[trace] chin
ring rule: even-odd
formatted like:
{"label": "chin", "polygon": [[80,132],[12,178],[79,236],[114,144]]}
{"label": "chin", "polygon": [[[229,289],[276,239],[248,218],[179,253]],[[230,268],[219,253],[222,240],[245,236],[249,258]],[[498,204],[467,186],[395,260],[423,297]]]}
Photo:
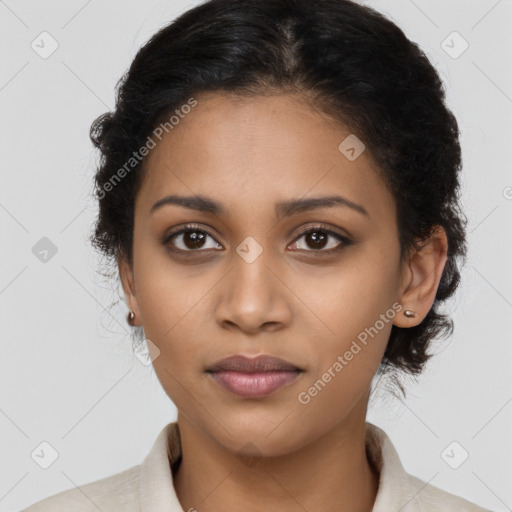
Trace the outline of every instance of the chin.
{"label": "chin", "polygon": [[289,414],[290,410],[286,410],[264,414],[260,411],[252,413],[243,411],[238,414],[230,414],[222,415],[223,421],[222,426],[215,424],[216,435],[211,433],[219,442],[232,452],[247,457],[274,457],[295,451],[306,443],[301,437],[302,429],[295,428],[299,421],[292,418],[293,414]]}

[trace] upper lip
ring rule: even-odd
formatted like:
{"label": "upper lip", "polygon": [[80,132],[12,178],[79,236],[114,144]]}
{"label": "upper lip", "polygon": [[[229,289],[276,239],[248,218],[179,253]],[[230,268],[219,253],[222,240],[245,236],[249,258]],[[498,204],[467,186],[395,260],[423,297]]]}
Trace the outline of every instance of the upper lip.
{"label": "upper lip", "polygon": [[234,355],[218,361],[207,369],[208,372],[228,371],[245,372],[250,373],[274,371],[301,371],[301,369],[291,363],[277,357],[266,355],[259,355],[255,357],[248,357],[241,355]]}

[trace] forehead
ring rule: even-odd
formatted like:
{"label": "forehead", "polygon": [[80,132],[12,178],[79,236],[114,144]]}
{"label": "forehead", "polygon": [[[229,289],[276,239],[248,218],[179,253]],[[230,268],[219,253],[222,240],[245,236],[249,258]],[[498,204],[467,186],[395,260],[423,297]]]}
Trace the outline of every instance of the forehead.
{"label": "forehead", "polygon": [[290,94],[244,98],[230,94],[208,93],[196,96],[197,104],[188,114],[182,114],[172,129],[164,133],[146,158],[146,174],[137,199],[138,206],[148,212],[154,203],[166,195],[175,194],[197,195],[213,197],[225,204],[228,210],[250,211],[285,199],[338,193],[361,204],[375,217],[394,214],[394,201],[375,169],[375,164],[368,151],[364,151],[354,160],[348,159],[338,146],[352,133],[324,114],[312,109],[301,97]]}

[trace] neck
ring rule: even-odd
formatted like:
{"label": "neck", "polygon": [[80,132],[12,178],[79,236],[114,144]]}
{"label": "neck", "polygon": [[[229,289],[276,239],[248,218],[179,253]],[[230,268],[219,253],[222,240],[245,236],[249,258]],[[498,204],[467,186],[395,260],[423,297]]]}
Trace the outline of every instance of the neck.
{"label": "neck", "polygon": [[339,511],[342,502],[343,509],[358,512],[371,512],[379,485],[379,475],[367,457],[365,441],[365,420],[351,421],[338,425],[320,437],[296,451],[278,456],[243,460],[235,453],[228,450],[200,431],[185,418],[178,415],[182,447],[182,462],[173,477],[176,493],[184,510],[195,509],[204,512],[223,510],[227,512],[244,509],[253,504],[263,505],[272,510],[300,512],[306,510]]}

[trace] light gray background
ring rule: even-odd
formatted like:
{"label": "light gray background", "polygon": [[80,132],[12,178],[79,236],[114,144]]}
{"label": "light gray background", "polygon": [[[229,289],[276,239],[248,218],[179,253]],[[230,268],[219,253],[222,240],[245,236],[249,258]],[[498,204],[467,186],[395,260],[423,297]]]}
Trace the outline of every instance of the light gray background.
{"label": "light gray background", "polygon": [[[133,357],[125,319],[126,307],[109,308],[114,296],[96,272],[98,259],[87,241],[97,207],[89,196],[97,157],[87,136],[92,119],[114,106],[114,87],[139,48],[157,29],[194,4],[182,1],[87,0],[50,1],[0,0],[0,137],[1,145],[0,234],[0,317],[2,321],[2,354],[0,366],[0,512],[15,511],[54,493],[117,473],[142,461],[162,427],[177,417],[174,406],[165,395],[153,371]],[[367,419],[382,427],[394,441],[407,471],[430,483],[498,512],[512,509],[512,403],[511,344],[512,273],[511,266],[512,174],[510,166],[512,93],[511,49],[512,1],[504,0],[467,1],[381,0],[367,3],[392,18],[411,39],[419,43],[441,74],[447,89],[448,101],[461,126],[464,157],[463,201],[469,221],[469,257],[459,292],[449,308],[455,316],[455,334],[450,340],[438,342],[439,356],[432,361],[419,384],[410,386],[408,400],[403,404],[383,396],[373,403]],[[55,446],[60,456],[48,470],[41,469],[29,455],[44,440]],[[457,469],[450,468],[440,454],[454,440],[470,454],[468,460]],[[48,59],[41,58],[30,46],[43,30],[49,32],[60,46]],[[470,44],[468,50],[454,60],[440,45],[455,30]],[[33,255],[32,248],[44,236],[57,246],[57,254],[45,264]],[[455,52],[461,41],[447,39]]]}

